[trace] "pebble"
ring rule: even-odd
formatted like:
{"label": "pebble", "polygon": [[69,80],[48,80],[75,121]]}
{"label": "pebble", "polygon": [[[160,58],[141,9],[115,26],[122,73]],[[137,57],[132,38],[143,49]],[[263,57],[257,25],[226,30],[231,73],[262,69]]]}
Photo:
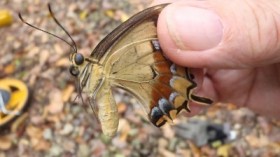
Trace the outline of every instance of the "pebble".
{"label": "pebble", "polygon": [[81,157],[88,157],[90,154],[90,150],[88,146],[89,145],[84,144],[80,144],[82,145],[79,145],[78,152],[78,156]]}
{"label": "pebble", "polygon": [[60,156],[63,151],[63,150],[59,145],[53,144],[51,148],[49,154],[50,152],[50,156]]}
{"label": "pebble", "polygon": [[73,130],[74,128],[72,124],[68,123],[66,123],[63,128],[60,132],[61,135],[66,135],[70,134]]}
{"label": "pebble", "polygon": [[52,140],[53,136],[52,130],[50,128],[46,128],[45,130],[44,128],[43,135],[44,139],[48,140]]}
{"label": "pebble", "polygon": [[72,111],[73,116],[78,115],[80,112],[81,114],[82,108],[80,106],[71,104],[73,105],[71,109]]}
{"label": "pebble", "polygon": [[131,136],[135,136],[139,133],[139,129],[138,128],[134,128],[130,130],[128,134]]}
{"label": "pebble", "polygon": [[178,143],[178,139],[174,137],[174,138],[171,139],[169,143],[168,148],[170,151],[175,151],[176,148]]}
{"label": "pebble", "polygon": [[117,154],[113,157],[126,157],[122,154]]}
{"label": "pebble", "polygon": [[125,149],[125,148],[127,145],[126,141],[124,141],[119,138],[113,138],[112,143],[114,146],[120,149]]}
{"label": "pebble", "polygon": [[63,146],[62,146],[65,151],[68,151],[72,153],[75,153],[75,149],[76,143],[72,141],[68,140],[66,142],[66,139],[63,143]]}
{"label": "pebble", "polygon": [[65,120],[67,121],[71,121],[72,123],[73,118],[74,118],[72,114],[67,114]]}

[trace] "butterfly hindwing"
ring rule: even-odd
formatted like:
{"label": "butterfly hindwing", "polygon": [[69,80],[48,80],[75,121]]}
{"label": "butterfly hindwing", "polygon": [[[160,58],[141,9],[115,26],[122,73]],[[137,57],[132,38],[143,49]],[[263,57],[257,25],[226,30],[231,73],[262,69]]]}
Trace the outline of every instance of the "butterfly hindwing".
{"label": "butterfly hindwing", "polygon": [[114,57],[108,59],[108,65],[112,65],[109,78],[115,86],[125,89],[137,97],[143,105],[152,123],[157,126],[161,126],[168,121],[171,122],[182,109],[188,109],[188,102],[187,88],[193,87],[193,83],[187,81],[186,72],[181,70],[184,69],[174,64],[164,57],[159,45],[157,38],[148,39],[146,40],[141,38],[139,41],[146,41],[140,44],[144,47],[138,50],[137,45],[138,41],[136,39],[135,43],[125,47],[126,48],[120,47],[121,50],[117,51],[118,54],[111,55]]}
{"label": "butterfly hindwing", "polygon": [[[116,87],[124,89],[136,97],[140,101],[150,120],[154,125],[159,127],[163,125],[167,122],[171,122],[181,110],[186,109],[184,110],[190,111],[189,106],[189,102],[194,99],[195,101],[205,103],[203,102],[209,99],[193,95],[191,90],[196,87],[196,85],[190,76],[188,69],[179,66],[173,63],[164,56],[157,37],[157,20],[160,12],[167,4],[152,7],[137,14],[118,27],[101,41],[91,54],[91,58],[98,61],[98,66],[102,66],[102,81],[106,82],[106,90],[109,87]],[[99,91],[107,96],[100,95],[102,101],[98,103],[106,103],[110,102],[112,97],[110,92]],[[110,111],[103,105],[98,105],[103,107],[107,113],[103,113],[103,116],[108,116]],[[103,86],[93,91],[103,90],[104,84]],[[110,119],[114,118],[118,120],[118,116],[115,116]],[[110,123],[105,121],[100,124],[104,123],[108,124]]]}

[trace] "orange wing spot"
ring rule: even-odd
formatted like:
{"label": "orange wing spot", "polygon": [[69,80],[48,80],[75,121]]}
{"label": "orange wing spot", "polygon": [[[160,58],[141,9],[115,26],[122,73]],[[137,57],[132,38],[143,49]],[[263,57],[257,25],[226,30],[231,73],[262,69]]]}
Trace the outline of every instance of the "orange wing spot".
{"label": "orange wing spot", "polygon": [[158,91],[162,96],[160,97],[163,97],[167,99],[167,101],[169,97],[172,92],[172,91],[171,87],[170,87],[159,82],[155,82],[153,83],[152,84],[154,89]]}
{"label": "orange wing spot", "polygon": [[156,78],[156,80],[164,84],[169,85],[170,81],[170,80],[172,77],[172,75],[158,75]]}
{"label": "orange wing spot", "polygon": [[154,66],[153,66],[156,71],[160,74],[161,73],[167,73],[171,74],[170,68],[170,64],[167,62],[161,62],[154,64]]}
{"label": "orange wing spot", "polygon": [[153,102],[151,102],[150,107],[151,109],[157,105],[158,100],[162,97],[159,93],[159,92],[155,90],[157,89],[152,89],[152,93],[151,94]]}
{"label": "orange wing spot", "polygon": [[163,56],[161,52],[157,51],[158,52],[153,53],[153,57],[156,62],[165,61],[166,60]]}

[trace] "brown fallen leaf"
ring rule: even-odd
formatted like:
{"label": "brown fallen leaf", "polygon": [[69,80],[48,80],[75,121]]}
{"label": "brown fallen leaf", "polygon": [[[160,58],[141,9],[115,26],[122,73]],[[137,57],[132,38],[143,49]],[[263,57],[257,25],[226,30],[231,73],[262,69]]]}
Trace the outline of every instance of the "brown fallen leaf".
{"label": "brown fallen leaf", "polygon": [[187,142],[191,150],[191,152],[192,152],[194,157],[200,157],[201,156],[201,152],[199,148],[194,144],[193,145],[192,141],[188,140]]}
{"label": "brown fallen leaf", "polygon": [[177,153],[178,152],[179,155],[180,153],[180,156],[187,157],[191,157],[191,151],[187,149],[178,149]]}
{"label": "brown fallen leaf", "polygon": [[119,114],[120,114],[124,113],[127,109],[127,105],[124,103],[118,103],[117,107],[118,105],[118,110]]}
{"label": "brown fallen leaf", "polygon": [[50,55],[50,53],[46,50],[41,50],[43,51],[39,53],[39,66],[42,66],[40,67],[44,66]]}
{"label": "brown fallen leaf", "polygon": [[0,139],[0,150],[9,150],[12,146],[12,139],[13,139],[12,135],[8,134],[10,135],[1,136]]}
{"label": "brown fallen leaf", "polygon": [[249,144],[251,147],[258,147],[256,148],[267,146],[270,142],[266,136],[262,136],[258,137],[254,135],[247,135],[245,138],[245,139]]}
{"label": "brown fallen leaf", "polygon": [[64,105],[62,97],[62,94],[60,90],[58,89],[52,89],[54,90],[50,91],[49,97],[50,101],[50,103],[47,107],[48,111],[53,114],[56,114],[62,112]]}
{"label": "brown fallen leaf", "polygon": [[62,101],[65,102],[69,101],[69,99],[70,99],[73,92],[74,92],[75,88],[73,85],[70,84],[68,85],[67,86],[62,92]]}
{"label": "brown fallen leaf", "polygon": [[12,74],[15,70],[15,65],[14,64],[10,64],[4,67],[4,73],[7,74]]}
{"label": "brown fallen leaf", "polygon": [[169,151],[165,149],[160,148],[159,150],[159,154],[163,157],[176,157],[176,153],[175,155],[174,153]]}
{"label": "brown fallen leaf", "polygon": [[171,127],[171,125],[164,125],[162,128],[162,129],[164,136],[165,137],[169,139],[171,139],[175,137],[175,132]]}
{"label": "brown fallen leaf", "polygon": [[32,139],[33,138],[38,138],[38,139],[42,137],[43,133],[43,129],[36,127],[32,125],[28,125],[30,126],[27,126],[26,131],[27,135]]}
{"label": "brown fallen leaf", "polygon": [[33,148],[35,149],[33,150],[40,151],[48,151],[49,150],[51,146],[50,142],[48,142],[48,141],[43,139],[42,137],[40,140],[39,138],[39,140]]}
{"label": "brown fallen leaf", "polygon": [[17,132],[17,131],[24,123],[28,117],[28,113],[23,113],[25,114],[20,115],[20,117],[19,117],[12,123],[11,127],[11,131],[13,132]]}
{"label": "brown fallen leaf", "polygon": [[50,149],[51,145],[48,141],[43,138],[43,129],[41,128],[36,127],[32,125],[29,125],[28,127],[27,125],[26,132],[30,139],[31,145],[31,146],[34,150],[41,151],[46,151]]}
{"label": "brown fallen leaf", "polygon": [[70,63],[69,58],[63,58],[59,59],[57,62],[56,60],[55,66],[58,67],[65,67],[69,66]]}
{"label": "brown fallen leaf", "polygon": [[64,53],[65,52],[61,46],[60,44],[54,44],[54,48],[56,53],[60,55]]}
{"label": "brown fallen leaf", "polygon": [[131,128],[127,120],[122,118],[119,120],[119,128],[118,132],[120,133],[120,137],[119,137],[121,141],[126,141],[129,133],[131,129]]}

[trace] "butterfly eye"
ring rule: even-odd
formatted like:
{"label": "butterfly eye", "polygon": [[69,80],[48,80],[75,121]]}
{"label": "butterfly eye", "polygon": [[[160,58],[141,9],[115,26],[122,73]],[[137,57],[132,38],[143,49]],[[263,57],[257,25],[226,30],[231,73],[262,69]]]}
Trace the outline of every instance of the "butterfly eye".
{"label": "butterfly eye", "polygon": [[75,76],[75,77],[79,75],[79,69],[77,67],[73,66],[71,66],[69,70],[71,75]]}
{"label": "butterfly eye", "polygon": [[76,53],[74,57],[74,61],[76,65],[80,65],[83,64],[84,60],[84,58],[82,54],[78,53]]}

